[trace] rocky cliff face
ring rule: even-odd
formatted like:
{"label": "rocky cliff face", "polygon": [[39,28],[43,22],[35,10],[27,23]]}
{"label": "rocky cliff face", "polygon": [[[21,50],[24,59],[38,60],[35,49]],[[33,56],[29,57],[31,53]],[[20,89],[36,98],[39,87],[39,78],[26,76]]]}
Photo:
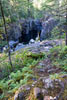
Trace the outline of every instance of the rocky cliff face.
{"label": "rocky cliff face", "polygon": [[58,21],[51,17],[49,17],[46,21],[42,22],[42,29],[41,33],[40,38],[41,41],[51,36],[51,32],[54,27],[58,24]]}
{"label": "rocky cliff face", "polygon": [[17,41],[15,40],[17,40],[21,43],[22,42],[26,44],[29,43],[30,40],[33,39],[35,40],[39,33],[40,39],[41,41],[49,37],[50,37],[52,29],[58,24],[58,21],[51,17],[50,17],[48,18],[47,19],[42,21],[37,19],[37,20],[32,19],[22,20],[18,22],[20,23],[12,24],[10,25],[10,29],[8,31],[9,40]]}
{"label": "rocky cliff face", "polygon": [[22,28],[21,37],[19,38],[19,42],[22,42],[27,43],[31,40],[29,39],[34,39],[35,40],[38,35],[39,32],[41,32],[42,26],[40,20],[36,20],[30,19],[31,20],[27,20],[22,24]]}

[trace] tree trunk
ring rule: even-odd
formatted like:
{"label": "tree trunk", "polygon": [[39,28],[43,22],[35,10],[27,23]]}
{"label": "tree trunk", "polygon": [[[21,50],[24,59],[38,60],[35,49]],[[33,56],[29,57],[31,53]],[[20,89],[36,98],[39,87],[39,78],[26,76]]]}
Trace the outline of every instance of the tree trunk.
{"label": "tree trunk", "polygon": [[67,7],[66,10],[66,26],[65,24],[66,30],[66,46],[67,44]]}
{"label": "tree trunk", "polygon": [[30,16],[30,0],[28,0],[28,19]]}
{"label": "tree trunk", "polygon": [[5,31],[7,44],[8,44],[8,54],[9,60],[11,67],[13,67],[12,64],[11,58],[11,54],[10,49],[8,36],[7,32],[6,23],[4,15],[3,9],[2,5],[1,0],[0,1],[0,6],[1,12],[3,19]]}

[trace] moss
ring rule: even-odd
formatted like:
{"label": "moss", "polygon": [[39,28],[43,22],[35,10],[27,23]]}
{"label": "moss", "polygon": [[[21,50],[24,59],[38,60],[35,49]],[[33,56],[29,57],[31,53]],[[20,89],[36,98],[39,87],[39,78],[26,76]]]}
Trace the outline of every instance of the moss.
{"label": "moss", "polygon": [[43,58],[45,56],[44,53],[30,53],[26,56],[28,57],[36,60],[40,58]]}

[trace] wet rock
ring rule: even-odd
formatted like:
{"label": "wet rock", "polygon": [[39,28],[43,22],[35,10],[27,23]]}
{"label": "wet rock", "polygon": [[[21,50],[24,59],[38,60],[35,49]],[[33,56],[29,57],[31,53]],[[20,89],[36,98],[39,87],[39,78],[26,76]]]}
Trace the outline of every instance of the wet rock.
{"label": "wet rock", "polygon": [[43,100],[43,96],[41,92],[41,89],[37,87],[35,87],[34,90],[34,95],[37,100]]}

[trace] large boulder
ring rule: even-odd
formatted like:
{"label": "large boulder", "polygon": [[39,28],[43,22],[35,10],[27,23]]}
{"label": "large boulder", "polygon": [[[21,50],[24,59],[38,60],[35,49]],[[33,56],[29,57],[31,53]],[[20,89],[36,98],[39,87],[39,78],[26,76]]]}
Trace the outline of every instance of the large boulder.
{"label": "large boulder", "polygon": [[46,21],[42,22],[42,30],[40,35],[40,39],[41,41],[48,38],[50,35],[51,37],[51,32],[54,27],[58,24],[58,20],[53,19],[55,18],[49,17]]}

